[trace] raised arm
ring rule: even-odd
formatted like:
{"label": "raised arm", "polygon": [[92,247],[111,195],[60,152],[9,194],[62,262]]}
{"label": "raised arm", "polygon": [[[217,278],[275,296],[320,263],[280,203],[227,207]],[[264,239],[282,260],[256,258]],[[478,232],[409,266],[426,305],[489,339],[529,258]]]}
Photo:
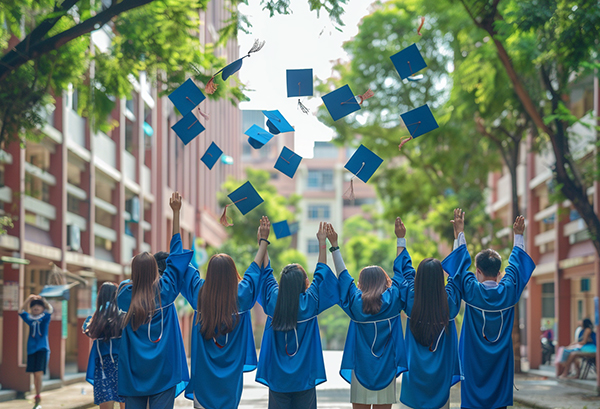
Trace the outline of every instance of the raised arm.
{"label": "raised arm", "polygon": [[29,303],[34,299],[39,296],[32,294],[30,294],[25,300],[20,308],[18,312],[20,314],[24,312],[26,312],[26,310],[29,306]]}
{"label": "raised arm", "polygon": [[171,195],[169,203],[173,213],[173,228],[172,235],[173,237],[170,244],[170,253],[179,253],[183,252],[183,248],[180,235],[180,211],[182,204],[182,198],[177,191]]}
{"label": "raised arm", "polygon": [[397,217],[395,223],[395,232],[397,239],[397,256],[399,256],[405,248],[406,246],[406,241],[405,237],[406,233],[406,228],[402,221],[400,217]]}
{"label": "raised arm", "polygon": [[40,297],[44,305],[45,310],[49,313],[47,314],[52,314],[53,312],[53,306],[49,303],[48,302],[44,297]]}
{"label": "raised arm", "polygon": [[523,216],[518,216],[513,225],[513,229],[515,237],[515,245],[509,259],[509,263],[505,271],[504,277],[500,280],[500,284],[511,283],[516,285],[515,299],[511,302],[516,303],[529,280],[535,268],[535,264],[533,261],[525,251],[523,247],[517,245],[516,241],[518,236],[522,239],[525,227],[525,221]]}
{"label": "raised arm", "polygon": [[454,242],[453,249],[457,248],[464,243],[466,246],[466,240],[464,236],[464,223],[465,213],[462,209],[458,208],[454,210],[454,219],[450,221],[453,225],[454,231]]}
{"label": "raised arm", "polygon": [[320,222],[319,229],[316,235],[319,243],[319,250],[318,263],[327,264],[327,258],[326,237],[326,232],[327,222]]}
{"label": "raised arm", "polygon": [[270,231],[270,222],[267,216],[262,216],[258,230],[258,236],[259,248],[255,257],[254,261],[259,267],[264,268],[268,264],[268,260],[269,259],[265,260],[267,253],[267,247],[270,243],[268,239]]}
{"label": "raised arm", "polygon": [[337,233],[331,224],[327,223],[326,226],[326,236],[330,243],[331,247],[332,255],[337,276],[339,277],[342,272],[346,269],[341,253],[338,243],[338,235]]}
{"label": "raised arm", "polygon": [[525,220],[523,216],[518,216],[515,221],[513,226],[514,238],[514,247],[518,247],[525,251],[524,237],[523,236],[525,228]]}
{"label": "raised arm", "polygon": [[[407,288],[412,291],[414,287],[415,270],[412,265],[412,261],[408,251],[405,251],[406,247],[406,241],[405,237],[406,233],[406,228],[400,217],[397,217],[395,221],[395,232],[397,239],[397,255],[394,264],[394,274],[393,283],[397,283],[400,289]],[[403,286],[404,283],[408,286]]]}

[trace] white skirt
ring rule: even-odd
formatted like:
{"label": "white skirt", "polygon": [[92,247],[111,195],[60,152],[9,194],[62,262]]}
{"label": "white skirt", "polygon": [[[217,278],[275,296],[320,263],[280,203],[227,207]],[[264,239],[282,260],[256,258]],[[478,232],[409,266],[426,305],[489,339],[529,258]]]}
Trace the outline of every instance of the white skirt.
{"label": "white skirt", "polygon": [[351,384],[351,403],[362,404],[394,404],[398,402],[396,391],[396,379],[395,377],[388,386],[381,390],[376,391],[370,390],[361,385],[355,376],[354,371],[352,371]]}

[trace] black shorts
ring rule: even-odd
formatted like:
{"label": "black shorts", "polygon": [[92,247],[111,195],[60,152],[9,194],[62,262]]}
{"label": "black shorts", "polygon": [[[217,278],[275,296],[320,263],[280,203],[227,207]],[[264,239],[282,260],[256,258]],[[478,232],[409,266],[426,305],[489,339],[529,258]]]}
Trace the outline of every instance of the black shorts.
{"label": "black shorts", "polygon": [[43,371],[44,375],[46,373],[47,363],[48,359],[49,351],[45,350],[41,350],[32,354],[28,354],[26,372],[38,372]]}
{"label": "black shorts", "polygon": [[316,400],[316,390],[314,387],[306,391],[296,392],[282,393],[269,390],[269,396],[268,409],[317,409]]}

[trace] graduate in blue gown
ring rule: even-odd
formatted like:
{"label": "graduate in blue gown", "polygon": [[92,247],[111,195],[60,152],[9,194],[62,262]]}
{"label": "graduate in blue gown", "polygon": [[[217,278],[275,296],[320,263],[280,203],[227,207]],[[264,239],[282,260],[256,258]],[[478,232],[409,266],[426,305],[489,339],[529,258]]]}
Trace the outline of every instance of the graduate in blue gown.
{"label": "graduate in blue gown", "polygon": [[359,276],[359,285],[355,285],[354,280],[345,267],[337,241],[337,234],[330,224],[327,235],[332,245],[333,257],[340,287],[340,306],[351,319],[345,344],[340,373],[343,378],[351,384],[351,401],[354,407],[366,407],[390,408],[392,404],[397,402],[396,385],[396,378],[407,369],[407,363],[400,313],[405,306],[408,289],[407,283],[401,274],[395,274],[392,280],[380,266],[371,266],[363,268]]}
{"label": "graduate in blue gown", "polygon": [[196,401],[194,406],[209,409],[234,409],[238,407],[243,389],[243,373],[256,369],[257,359],[251,321],[251,310],[255,303],[259,293],[259,284],[266,260],[270,224],[267,217],[262,217],[258,231],[259,249],[253,262],[246,271],[242,279],[238,274],[234,261],[228,254],[213,255],[207,265],[206,280],[200,278],[198,271],[194,267],[189,268],[189,258],[184,253],[177,255],[171,254],[174,266],[183,273],[184,281],[181,292],[195,310],[192,338],[191,381],[186,390],[186,398]]}
{"label": "graduate in blue gown", "polygon": [[452,277],[448,277],[447,283],[444,287],[444,274],[440,260],[430,258],[424,259],[419,265],[416,275],[406,245],[405,237],[406,229],[400,218],[396,218],[395,231],[398,238],[397,257],[394,263],[394,274],[404,276],[409,288],[405,311],[409,318],[405,339],[407,351],[408,371],[403,374],[400,402],[411,408],[432,409],[447,408],[449,403],[450,387],[461,380],[460,367],[458,357],[458,340],[454,319],[461,308],[461,297]]}
{"label": "graduate in blue gown", "polygon": [[289,264],[282,270],[279,286],[273,275],[273,271],[269,263],[266,268],[259,298],[259,302],[268,317],[266,323],[261,346],[256,381],[269,387],[269,409],[280,409],[297,408],[311,409],[316,408],[316,395],[315,386],[326,381],[325,370],[317,315],[339,302],[338,281],[327,264],[325,223],[321,223],[317,235],[319,243],[319,258],[311,284],[304,270],[299,264]]}
{"label": "graduate in blue gown", "polygon": [[101,409],[113,409],[115,402],[119,402],[121,409],[125,409],[124,398],[118,395],[118,361],[122,327],[122,317],[116,304],[117,284],[110,282],[104,282],[98,293],[96,310],[93,315],[88,317],[82,326],[83,333],[94,340],[90,352],[86,374],[86,379],[94,388],[94,404],[99,405]]}
{"label": "graduate in blue gown", "polygon": [[501,258],[498,253],[490,249],[484,250],[476,256],[476,274],[467,270],[471,264],[471,259],[466,247],[466,241],[464,237],[464,212],[456,208],[453,222],[458,246],[442,263],[445,271],[454,276],[454,281],[461,293],[466,306],[459,346],[459,352],[463,368],[464,380],[461,384],[461,407],[472,409],[493,409],[502,408],[513,405],[514,360],[512,341],[512,332],[514,316],[514,307],[518,301],[535,268],[535,264],[525,251],[523,237],[525,227],[524,218],[518,215],[513,226],[514,234],[514,244],[504,276],[500,276]]}
{"label": "graduate in blue gown", "polygon": [[[189,381],[187,364],[177,312],[174,302],[180,291],[180,286],[183,280],[168,258],[167,267],[161,277],[155,258],[149,253],[145,252],[135,256],[132,262],[132,279],[121,283],[118,293],[118,307],[125,313],[124,326],[119,353],[119,368],[118,372],[119,394],[125,397],[127,409],[146,409],[147,405],[151,408],[169,409],[173,407],[175,397],[185,389]],[[174,234],[171,240],[170,253],[181,253],[181,238],[179,232],[179,213],[181,206],[181,197],[175,192],[169,202],[173,210]]]}

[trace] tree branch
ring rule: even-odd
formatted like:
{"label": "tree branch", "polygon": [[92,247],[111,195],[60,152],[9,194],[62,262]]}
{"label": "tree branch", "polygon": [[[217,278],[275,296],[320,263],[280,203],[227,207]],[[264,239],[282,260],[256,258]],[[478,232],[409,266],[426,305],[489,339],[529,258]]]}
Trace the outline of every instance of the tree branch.
{"label": "tree branch", "polygon": [[150,3],[155,0],[125,0],[119,3],[114,4],[107,9],[93,17],[86,20],[65,31],[45,40],[39,42],[30,47],[24,52],[10,52],[10,59],[7,54],[0,62],[0,81],[5,80],[10,73],[22,65],[33,59],[41,56],[59,48],[72,40],[97,29],[107,23],[114,17],[122,13],[145,5]]}

